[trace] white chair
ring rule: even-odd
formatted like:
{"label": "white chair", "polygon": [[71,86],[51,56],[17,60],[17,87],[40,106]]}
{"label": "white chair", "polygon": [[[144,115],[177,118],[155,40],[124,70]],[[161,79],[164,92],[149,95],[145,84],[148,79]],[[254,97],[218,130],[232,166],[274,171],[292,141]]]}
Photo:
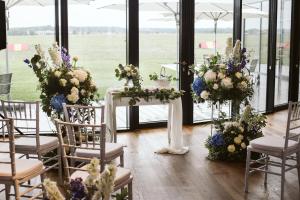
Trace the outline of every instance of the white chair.
{"label": "white chair", "polygon": [[[6,200],[10,200],[10,196],[14,196],[14,199],[19,200],[24,198],[31,199],[43,199],[43,193],[42,184],[40,183],[33,185],[29,185],[25,183],[36,177],[41,176],[44,172],[44,167],[42,162],[38,160],[18,159],[15,155],[14,125],[12,119],[0,119],[1,131],[3,135],[8,135],[9,140],[6,140],[4,136],[3,140],[0,142],[0,146],[6,143],[9,143],[9,149],[5,151],[4,149],[0,150],[1,157],[0,160],[0,184],[5,184],[5,192]],[[14,186],[15,193],[10,195],[10,190],[11,186]],[[27,188],[21,191],[20,188]]]}
{"label": "white chair", "polygon": [[[1,100],[3,112],[5,118],[10,118],[14,120],[15,128],[20,133],[17,138],[15,142],[16,153],[23,154],[28,158],[36,158],[42,161],[46,167],[46,171],[54,168],[58,168],[60,182],[62,179],[62,172],[61,163],[58,138],[55,136],[40,136],[40,122],[39,118],[40,114],[40,104],[38,101],[34,102],[14,101],[9,101]],[[49,153],[53,152],[57,150],[57,154],[49,155]]]}
{"label": "white chair", "polygon": [[[281,200],[285,199],[284,198],[284,194],[285,174],[286,172],[296,168],[298,171],[299,187],[300,185],[300,173],[299,169],[300,165],[300,161],[299,140],[296,141],[292,138],[299,138],[300,133],[291,135],[290,132],[300,128],[300,102],[296,102],[294,103],[290,102],[289,105],[286,133],[285,138],[273,136],[264,136],[251,141],[247,149],[247,156],[245,176],[245,192],[248,192],[248,178],[250,173],[254,171],[259,171],[265,173],[265,177],[264,184],[267,185],[267,175],[268,173],[281,176]],[[251,152],[262,153],[264,156],[256,160],[251,160]],[[280,173],[269,169],[269,166],[280,167],[281,169]],[[251,165],[256,163],[261,164],[259,167],[252,167]],[[277,158],[277,160],[271,160],[271,158]],[[281,161],[277,161],[279,157]],[[296,157],[292,156],[296,154]]]}
{"label": "white chair", "polygon": [[261,83],[259,82],[260,80],[260,74],[256,72],[257,65],[258,63],[258,59],[253,59],[250,63],[249,70],[250,76],[251,74],[253,83],[257,84]]}
{"label": "white chair", "polygon": [[[66,122],[76,123],[83,124],[89,124],[100,125],[104,123],[104,106],[94,106],[72,105],[68,105],[64,103],[63,105],[64,115]],[[123,146],[122,144],[106,142],[105,158],[105,162],[108,163],[118,158],[120,159],[120,166],[123,167],[124,165],[124,153]],[[87,157],[91,158],[95,157],[100,158],[99,151],[94,151],[90,150],[78,149],[77,154],[81,157]]]}
{"label": "white chair", "polygon": [[[91,161],[93,159],[90,157],[83,157],[77,153],[79,150],[94,151],[99,155],[100,165],[100,172],[104,171],[105,163],[105,145],[106,145],[105,138],[105,124],[97,125],[85,124],[62,122],[56,119],[56,126],[62,154],[61,153],[66,177],[65,183],[70,183],[71,179],[82,178],[84,182],[88,176],[88,172],[86,170],[86,163]],[[133,178],[129,169],[118,167],[116,177],[114,181],[114,191],[120,190],[127,186],[128,190],[128,199],[132,200],[132,182]],[[89,138],[93,138],[93,141],[89,140]],[[63,138],[63,134],[67,136]],[[78,137],[74,134],[77,133]]]}
{"label": "white chair", "polygon": [[10,74],[1,74],[0,77],[0,96],[4,95],[8,98],[6,99],[9,100],[11,99],[10,93],[11,85],[12,73],[8,73]]}

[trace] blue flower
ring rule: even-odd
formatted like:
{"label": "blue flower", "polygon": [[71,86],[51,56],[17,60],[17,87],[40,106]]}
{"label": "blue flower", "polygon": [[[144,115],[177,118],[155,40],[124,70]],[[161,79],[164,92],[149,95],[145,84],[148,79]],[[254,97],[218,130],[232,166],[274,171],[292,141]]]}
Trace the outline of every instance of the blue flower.
{"label": "blue flower", "polygon": [[224,145],[225,143],[222,133],[218,132],[217,133],[213,135],[209,143],[213,146],[217,147],[220,146]]}
{"label": "blue flower", "polygon": [[72,194],[72,198],[70,199],[74,200],[78,200],[85,199],[87,195],[86,193],[86,189],[84,183],[82,182],[82,178],[75,178],[75,180],[73,179],[71,180],[70,185],[70,189]]}
{"label": "blue flower", "polygon": [[25,59],[24,62],[29,65],[30,64],[30,60],[29,59]]}
{"label": "blue flower", "polygon": [[62,111],[63,110],[63,106],[62,104],[66,102],[66,99],[64,95],[62,93],[61,95],[57,95],[52,97],[50,103],[50,104],[58,113]]}
{"label": "blue flower", "polygon": [[196,95],[199,96],[200,96],[201,93],[204,89],[205,91],[205,85],[206,87],[205,83],[202,78],[198,77],[194,80],[194,81],[192,85],[192,88]]}

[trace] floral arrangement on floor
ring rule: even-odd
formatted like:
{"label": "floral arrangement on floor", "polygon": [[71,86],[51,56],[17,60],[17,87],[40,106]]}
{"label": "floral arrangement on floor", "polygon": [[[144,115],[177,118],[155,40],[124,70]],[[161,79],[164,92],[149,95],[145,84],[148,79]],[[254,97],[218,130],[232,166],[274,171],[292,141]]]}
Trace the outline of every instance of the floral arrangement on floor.
{"label": "floral arrangement on floor", "polygon": [[219,120],[215,121],[215,127],[216,131],[213,136],[209,136],[205,144],[206,147],[209,151],[208,159],[213,160],[242,161],[246,159],[247,152],[246,148],[251,140],[258,138],[263,136],[262,128],[266,126],[266,118],[263,114],[254,113],[254,109],[249,105],[247,105],[243,113],[234,120],[230,121],[225,121],[225,114]]}
{"label": "floral arrangement on floor", "polygon": [[[117,168],[115,164],[107,164],[105,170],[100,174],[100,161],[94,157],[86,167],[87,171],[90,174],[84,182],[81,178],[72,179],[68,187],[69,189],[69,199],[74,200],[109,200],[114,189],[114,182],[117,172]],[[65,200],[65,199],[57,187],[56,183],[46,178],[43,183],[46,190],[47,199],[50,200]],[[125,200],[127,197],[127,192],[123,191],[115,196],[117,200]]]}
{"label": "floral arrangement on floor", "polygon": [[119,64],[117,68],[115,70],[115,75],[118,79],[120,82],[120,80],[124,80],[126,81],[124,85],[128,87],[131,80],[133,84],[133,86],[138,87],[142,86],[140,82],[142,81],[141,76],[140,76],[138,67],[135,66],[131,64],[123,66],[122,64]]}
{"label": "floral arrangement on floor", "polygon": [[82,68],[76,66],[77,64],[78,58],[73,56],[73,60],[65,48],[59,48],[56,43],[48,50],[52,63],[48,63],[49,59],[40,45],[35,45],[36,53],[30,60],[28,59],[23,61],[31,67],[39,80],[39,88],[41,92],[40,96],[42,104],[43,111],[47,113],[48,116],[57,117],[62,113],[62,103],[89,105],[93,101],[97,99],[97,88],[95,83],[92,79],[90,72]]}
{"label": "floral arrangement on floor", "polygon": [[[221,104],[229,100],[240,102],[245,101],[252,97],[253,93],[253,84],[245,65],[249,62],[248,55],[244,47],[241,51],[240,41],[238,40],[235,45],[233,49],[228,42],[228,46],[226,49],[227,55],[224,57],[218,54],[210,57],[208,64],[204,64],[198,69],[194,66],[190,67],[191,71],[197,75],[192,85],[193,93],[193,97],[195,101],[199,102],[210,101],[214,104],[219,103]],[[232,49],[231,53],[230,53],[230,48]]]}

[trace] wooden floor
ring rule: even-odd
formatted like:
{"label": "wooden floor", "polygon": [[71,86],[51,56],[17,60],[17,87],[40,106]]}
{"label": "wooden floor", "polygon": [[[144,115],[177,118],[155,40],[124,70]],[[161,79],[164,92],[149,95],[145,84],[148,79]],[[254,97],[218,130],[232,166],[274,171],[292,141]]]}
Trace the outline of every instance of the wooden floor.
{"label": "wooden floor", "polygon": [[[198,126],[184,127],[184,143],[190,147],[190,152],[185,155],[158,155],[153,152],[167,144],[167,136],[165,128],[142,130],[134,132],[122,133],[118,135],[119,142],[128,146],[125,149],[125,166],[133,171],[134,179],[134,183],[133,187],[134,195],[134,200],[240,200],[245,199],[249,200],[272,199],[279,199],[280,195],[280,177],[269,174],[268,187],[264,187],[262,174],[257,173],[250,176],[250,184],[248,196],[243,193],[244,179],[244,172],[245,168],[244,163],[213,162],[206,159],[207,151],[204,146],[204,142],[210,132],[210,125],[200,125]],[[285,129],[287,112],[285,111],[268,116],[268,125],[264,131],[266,135],[283,135]],[[285,200],[300,200],[298,185],[297,171],[290,171],[286,177],[286,185]],[[1,193],[0,198],[2,200],[4,196]]]}
{"label": "wooden floor", "polygon": [[[125,156],[125,166],[133,170],[134,178],[134,200],[164,200],[168,199],[189,200],[234,200],[247,199],[251,200],[266,199],[279,199],[280,195],[280,177],[269,174],[269,183],[267,188],[264,187],[262,174],[253,174],[250,178],[250,186],[248,196],[243,193],[244,179],[244,172],[245,168],[244,163],[212,162],[206,159],[207,151],[204,146],[204,142],[210,132],[210,125],[204,126],[184,127],[184,143],[190,147],[190,152],[184,156],[158,155],[154,153],[155,150],[165,145],[167,140],[166,133],[166,129],[153,129],[145,130],[129,133],[123,133],[119,135],[119,141],[127,145]],[[268,125],[264,131],[266,135],[283,135],[285,129],[287,112],[285,111],[268,116]],[[297,170],[288,172],[286,179],[286,186],[285,199],[292,200],[300,200],[298,187]]]}

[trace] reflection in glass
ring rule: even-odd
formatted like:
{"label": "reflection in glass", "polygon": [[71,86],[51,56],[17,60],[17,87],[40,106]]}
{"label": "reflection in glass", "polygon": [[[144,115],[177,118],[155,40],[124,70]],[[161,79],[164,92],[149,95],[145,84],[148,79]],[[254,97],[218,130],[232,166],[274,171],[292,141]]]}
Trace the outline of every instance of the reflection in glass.
{"label": "reflection in glass", "polygon": [[[248,0],[243,2],[243,8],[242,13],[243,17],[242,34],[242,41],[243,47],[247,48],[247,51],[250,52],[251,57],[248,67],[254,83],[254,95],[251,101],[251,104],[256,111],[265,111],[266,107],[266,100],[267,66],[268,44],[268,24],[269,2],[263,0],[259,1],[255,0]],[[253,9],[253,13],[252,16],[247,16],[246,12],[249,7]]]}

